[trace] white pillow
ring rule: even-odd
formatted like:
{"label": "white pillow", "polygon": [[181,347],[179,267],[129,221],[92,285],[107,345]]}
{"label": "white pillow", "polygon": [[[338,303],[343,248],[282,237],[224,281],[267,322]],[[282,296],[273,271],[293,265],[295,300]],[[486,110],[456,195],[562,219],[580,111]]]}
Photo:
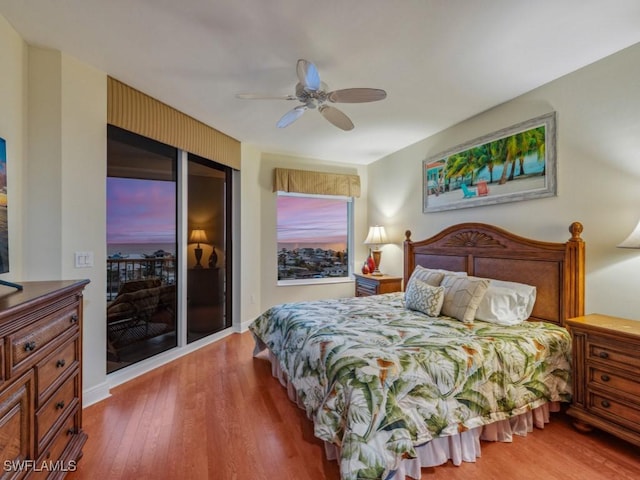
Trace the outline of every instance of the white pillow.
{"label": "white pillow", "polygon": [[473,324],[477,309],[489,286],[490,280],[486,279],[456,275],[445,275],[441,285],[445,288],[444,300],[442,308],[442,314],[455,318],[467,324]]}
{"label": "white pillow", "polygon": [[440,313],[444,299],[444,287],[440,286],[433,286],[421,280],[415,279],[409,286],[405,293],[405,306],[409,309],[419,311],[431,317],[437,317]]}
{"label": "white pillow", "polygon": [[491,280],[490,285],[476,312],[475,319],[482,320],[488,322],[507,326],[520,324],[529,318],[534,307],[536,296],[536,287],[520,283],[495,280]]}

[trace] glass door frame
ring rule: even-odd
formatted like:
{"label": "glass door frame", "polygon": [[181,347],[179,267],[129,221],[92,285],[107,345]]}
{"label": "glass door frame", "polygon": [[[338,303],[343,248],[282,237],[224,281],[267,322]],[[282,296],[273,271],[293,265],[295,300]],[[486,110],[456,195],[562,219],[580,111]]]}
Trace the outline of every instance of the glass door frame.
{"label": "glass door frame", "polygon": [[189,344],[187,340],[187,291],[188,239],[189,233],[187,228],[188,218],[188,173],[189,157],[211,163],[211,167],[224,172],[225,176],[225,206],[224,211],[225,217],[224,221],[225,227],[225,251],[224,260],[225,264],[224,291],[224,313],[225,327],[221,332],[233,327],[233,247],[232,243],[233,213],[233,170],[228,167],[179,149],[178,154],[177,176],[178,234],[178,248],[180,252],[177,266],[182,280],[178,286],[177,294],[178,298],[177,310],[179,315],[177,338],[178,342],[177,349],[201,343],[208,343],[211,336],[221,333],[218,331]]}

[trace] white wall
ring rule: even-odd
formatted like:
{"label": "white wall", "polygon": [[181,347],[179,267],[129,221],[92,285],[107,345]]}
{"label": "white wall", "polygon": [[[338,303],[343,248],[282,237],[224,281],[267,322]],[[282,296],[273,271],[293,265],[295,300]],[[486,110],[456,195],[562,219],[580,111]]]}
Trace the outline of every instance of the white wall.
{"label": "white wall", "polygon": [[[106,388],[105,319],[106,210],[105,206],[106,148],[106,75],[58,51],[28,46],[28,153],[26,158],[27,172],[25,183],[28,193],[25,199],[24,233],[27,240],[23,260],[25,280],[73,279],[88,278],[91,282],[84,290],[83,375],[84,389]],[[94,268],[75,268],[73,255],[75,251],[92,251],[94,255]]]}
{"label": "white wall", "polygon": [[[2,278],[18,282],[47,279],[73,279],[88,278],[91,282],[84,291],[84,362],[83,375],[85,391],[103,387],[106,379],[104,309],[106,238],[105,178],[106,170],[106,75],[60,52],[27,46],[4,18],[0,16],[0,56],[5,63],[0,73],[0,134],[7,142],[10,252],[11,271]],[[74,268],[74,251],[94,251],[95,267],[80,269]]]}
{"label": "white wall", "polygon": [[[640,251],[615,248],[635,227],[640,215],[640,43],[625,50],[546,85],[369,165],[369,190],[376,193],[369,196],[369,217],[372,222],[384,223],[397,243],[384,248],[384,265],[396,274],[402,274],[402,242],[404,229],[411,229],[415,241],[435,234],[444,227],[460,222],[473,221],[495,224],[523,236],[550,241],[566,241],[570,236],[567,228],[574,220],[583,223],[586,246],[586,311],[640,319],[640,298],[637,293],[640,280]],[[462,143],[550,111],[557,111],[558,196],[551,198],[425,214],[422,213],[422,160]]]}
{"label": "white wall", "polygon": [[262,308],[260,283],[262,278],[256,272],[260,267],[262,253],[261,244],[260,200],[261,190],[257,187],[261,152],[249,145],[241,144],[241,153],[240,188],[241,192],[240,207],[240,228],[234,237],[238,239],[234,244],[234,249],[240,252],[239,266],[239,282],[235,283],[241,287],[233,290],[239,294],[240,316],[234,319],[234,328],[238,331],[245,328],[249,322],[260,314]]}

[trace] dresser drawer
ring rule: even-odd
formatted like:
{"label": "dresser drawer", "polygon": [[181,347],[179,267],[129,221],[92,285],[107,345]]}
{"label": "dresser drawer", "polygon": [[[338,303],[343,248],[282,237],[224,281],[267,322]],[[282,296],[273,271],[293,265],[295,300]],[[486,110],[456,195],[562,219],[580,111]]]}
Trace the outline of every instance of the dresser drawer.
{"label": "dresser drawer", "polygon": [[3,339],[0,338],[0,387],[3,387],[3,384],[6,379],[5,376],[5,352],[4,343]]}
{"label": "dresser drawer", "polygon": [[[40,457],[36,465],[42,466],[44,464],[54,467],[58,470],[75,471],[76,462],[68,463],[63,465],[59,463],[59,460],[77,432],[79,428],[79,413],[77,410],[67,418],[60,429],[57,432],[49,445],[40,452]],[[29,479],[41,478],[45,479],[50,472],[45,470],[41,470],[29,476]]]}
{"label": "dresser drawer", "polygon": [[358,282],[356,288],[356,296],[368,296],[377,294],[377,284],[373,283]]}
{"label": "dresser drawer", "polygon": [[54,312],[53,314],[36,322],[31,326],[9,336],[8,343],[11,375],[16,374],[21,368],[30,366],[31,359],[44,350],[51,342],[64,333],[72,329],[79,330],[78,324],[79,316],[77,308],[67,308],[67,309]]}
{"label": "dresser drawer", "polygon": [[66,372],[76,368],[80,361],[79,342],[78,334],[72,336],[64,343],[40,362],[36,366],[37,406],[41,406],[53,392]]}
{"label": "dresser drawer", "polygon": [[365,275],[355,274],[355,295],[359,297],[383,294],[387,293],[400,292],[402,288],[402,277],[397,277],[386,275]]}
{"label": "dresser drawer", "polygon": [[[11,461],[18,462],[34,458],[32,427],[33,423],[33,398],[34,386],[33,371],[28,371],[0,393],[0,458],[2,462]],[[0,476],[4,477],[7,472],[0,471]]]}
{"label": "dresser drawer", "polygon": [[635,379],[623,374],[614,373],[609,369],[588,365],[588,375],[589,385],[607,389],[611,389],[628,397],[630,400],[640,404],[640,384],[637,377]]}
{"label": "dresser drawer", "polygon": [[587,354],[586,361],[594,361],[605,362],[609,365],[618,367],[623,369],[637,371],[640,367],[640,357],[637,352],[628,344],[595,335],[588,335],[587,340]]}
{"label": "dresser drawer", "polygon": [[69,414],[69,412],[77,407],[79,403],[79,375],[76,370],[76,374],[69,378],[42,407],[36,413],[36,435],[38,451],[50,441],[55,432],[52,428],[59,420]]}
{"label": "dresser drawer", "polygon": [[629,402],[624,399],[600,392],[590,391],[588,395],[588,399],[587,408],[588,410],[612,421],[636,431],[640,430],[640,405],[636,402]]}

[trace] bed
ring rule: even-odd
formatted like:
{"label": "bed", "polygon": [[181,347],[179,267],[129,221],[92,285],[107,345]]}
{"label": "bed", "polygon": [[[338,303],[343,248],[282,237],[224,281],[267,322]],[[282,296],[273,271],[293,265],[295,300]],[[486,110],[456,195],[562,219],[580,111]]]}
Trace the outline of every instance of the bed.
{"label": "bed", "polygon": [[[571,399],[570,338],[564,326],[565,319],[584,314],[584,242],[580,237],[583,226],[576,222],[570,226],[571,238],[564,243],[545,242],[524,238],[497,227],[479,223],[457,224],[426,240],[414,242],[408,230],[404,244],[404,285],[410,291],[372,296],[284,304],[269,308],[249,326],[256,340],[255,356],[266,350],[274,373],[288,390],[289,395],[313,421],[315,435],[325,442],[326,457],[339,461],[342,479],[378,478],[389,479],[420,478],[422,468],[451,461],[457,465],[480,457],[480,440],[508,441],[548,422],[550,412]],[[535,288],[534,299],[525,313],[526,321],[505,326],[477,319],[480,305],[506,285]]]}

